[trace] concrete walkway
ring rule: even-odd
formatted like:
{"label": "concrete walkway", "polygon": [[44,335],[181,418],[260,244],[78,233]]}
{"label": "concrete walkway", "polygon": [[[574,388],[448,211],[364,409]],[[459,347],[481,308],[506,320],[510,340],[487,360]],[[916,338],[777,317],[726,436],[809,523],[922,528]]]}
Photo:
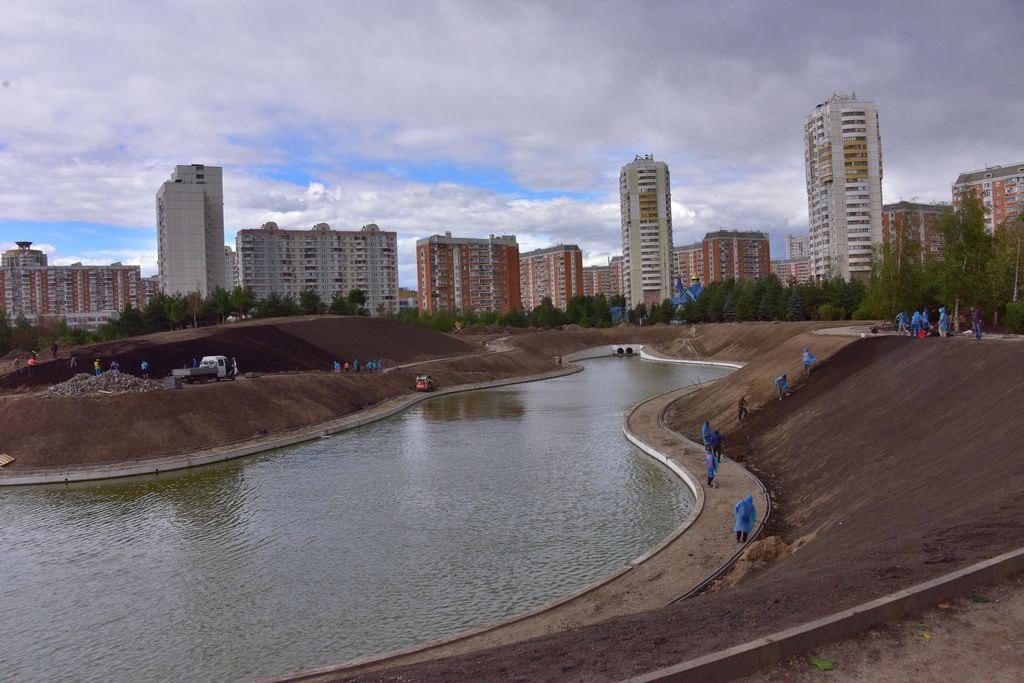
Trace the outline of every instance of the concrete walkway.
{"label": "concrete walkway", "polygon": [[[557,602],[530,613],[447,639],[419,645],[406,650],[352,664],[303,672],[284,680],[329,680],[483,649],[595,623],[617,616],[663,607],[696,586],[731,560],[739,548],[733,533],[733,505],[747,495],[754,494],[757,501],[762,500],[760,485],[752,475],[728,459],[723,460],[719,474],[719,488],[707,489],[703,461],[703,447],[681,438],[662,425],[661,415],[669,405],[693,392],[694,387],[686,387],[655,397],[636,406],[626,419],[624,431],[645,450],[655,450],[683,469],[697,486],[697,503],[694,513],[661,544],[617,572]],[[765,511],[759,502],[759,517]]]}

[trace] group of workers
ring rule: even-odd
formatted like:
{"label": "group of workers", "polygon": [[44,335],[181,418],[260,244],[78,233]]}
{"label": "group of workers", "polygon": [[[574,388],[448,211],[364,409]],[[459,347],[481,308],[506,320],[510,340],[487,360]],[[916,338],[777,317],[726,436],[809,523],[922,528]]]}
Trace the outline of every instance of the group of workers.
{"label": "group of workers", "polygon": [[[701,436],[705,449],[704,462],[707,470],[708,486],[712,488],[718,488],[715,481],[721,462],[724,437],[719,430],[712,429],[709,421],[705,421],[701,429]],[[757,514],[752,495],[749,495],[734,505],[734,530],[737,542],[742,543],[746,542],[756,523]],[[741,401],[741,411],[746,409],[745,396]]]}
{"label": "group of workers", "polygon": [[365,369],[368,372],[383,372],[384,368],[384,361],[379,359],[368,361],[362,365],[356,357],[350,364],[348,361],[340,360],[333,361],[332,369],[334,373],[349,372],[361,372],[361,369]]}
{"label": "group of workers", "polygon": [[[898,336],[908,335],[922,340],[931,333],[933,328],[929,311],[927,307],[923,307],[920,311],[914,311],[911,317],[904,311],[900,311],[897,315],[895,321]],[[978,306],[972,306],[969,313],[971,321],[971,326],[976,339],[982,339],[982,326],[983,320],[981,310]],[[938,307],[939,315],[936,328],[939,337],[949,337],[950,317],[945,307]]]}

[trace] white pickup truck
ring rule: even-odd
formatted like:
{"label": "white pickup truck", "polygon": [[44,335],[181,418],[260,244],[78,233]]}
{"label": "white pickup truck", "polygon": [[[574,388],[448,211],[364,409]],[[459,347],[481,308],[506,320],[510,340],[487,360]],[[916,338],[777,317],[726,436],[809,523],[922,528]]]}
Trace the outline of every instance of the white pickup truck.
{"label": "white pickup truck", "polygon": [[212,380],[229,379],[234,380],[237,374],[237,368],[232,361],[224,356],[205,356],[197,367],[175,369],[171,371],[173,376],[183,378],[184,382],[192,383]]}

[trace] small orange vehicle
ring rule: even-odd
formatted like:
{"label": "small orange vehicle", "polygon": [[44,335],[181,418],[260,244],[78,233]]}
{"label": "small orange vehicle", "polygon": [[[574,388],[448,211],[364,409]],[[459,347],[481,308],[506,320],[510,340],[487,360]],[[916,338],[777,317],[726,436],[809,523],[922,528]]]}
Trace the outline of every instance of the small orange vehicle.
{"label": "small orange vehicle", "polygon": [[416,376],[416,390],[422,392],[428,392],[436,390],[436,385],[433,379],[428,375],[425,374]]}

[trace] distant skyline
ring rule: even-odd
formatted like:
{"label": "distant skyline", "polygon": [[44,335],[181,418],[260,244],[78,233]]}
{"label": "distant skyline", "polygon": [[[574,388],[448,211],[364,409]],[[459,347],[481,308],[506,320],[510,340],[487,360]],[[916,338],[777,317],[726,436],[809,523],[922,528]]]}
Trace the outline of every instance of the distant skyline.
{"label": "distant skyline", "polygon": [[767,231],[775,258],[785,255],[785,234],[808,230],[801,127],[806,116],[834,92],[855,93],[878,103],[884,167],[883,200],[947,201],[959,172],[1024,161],[1024,95],[1017,85],[1019,35],[1024,34],[1024,3],[994,0],[977,2],[863,3],[835,8],[801,2],[616,3],[307,2],[294,6],[257,2],[229,3],[3,2],[0,36],[0,246],[29,239],[50,253],[52,264],[130,262],[152,275],[156,267],[155,192],[178,163],[224,166],[225,239],[271,220],[286,228],[307,228],[321,221],[349,231],[371,222],[399,233],[400,284],[415,286],[415,239],[446,231],[465,236],[514,233],[524,251],[561,242],[579,244],[589,266],[620,252],[618,170],[638,154],[652,153],[672,170],[674,243],[688,244],[721,227]]}

